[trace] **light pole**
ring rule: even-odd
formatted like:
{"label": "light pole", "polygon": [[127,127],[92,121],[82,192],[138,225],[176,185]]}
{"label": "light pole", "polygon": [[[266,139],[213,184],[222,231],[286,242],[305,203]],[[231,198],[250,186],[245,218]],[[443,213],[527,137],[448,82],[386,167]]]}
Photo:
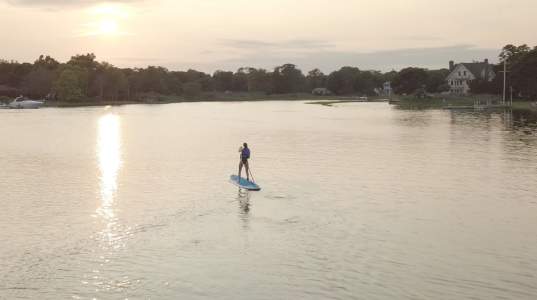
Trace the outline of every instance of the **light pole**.
{"label": "light pole", "polygon": [[508,60],[504,59],[504,69],[503,74],[504,72],[503,85],[503,105],[505,105],[506,97],[506,81],[507,65],[507,61]]}
{"label": "light pole", "polygon": [[507,86],[506,88],[507,82],[506,76],[508,72],[507,69],[507,59],[504,59],[503,61],[504,67],[502,72],[504,76],[503,79],[503,92],[502,103],[505,107],[506,102],[507,94],[506,96],[507,90]]}
{"label": "light pole", "polygon": [[510,105],[512,108],[513,102],[513,88],[511,84],[510,89]]}

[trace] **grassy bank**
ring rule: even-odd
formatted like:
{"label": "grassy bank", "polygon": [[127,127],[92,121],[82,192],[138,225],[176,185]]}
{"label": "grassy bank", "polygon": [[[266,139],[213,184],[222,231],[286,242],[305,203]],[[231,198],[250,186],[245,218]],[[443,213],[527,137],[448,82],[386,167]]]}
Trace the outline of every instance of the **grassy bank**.
{"label": "grassy bank", "polygon": [[[402,96],[394,97],[393,102],[399,109],[455,109],[459,108],[464,109],[474,109],[474,104],[477,102],[483,105],[490,103],[494,106],[491,109],[499,108],[497,109],[504,109],[500,104],[500,97],[493,95],[454,96],[436,95],[432,97],[422,98],[418,98],[410,96]],[[525,111],[531,114],[537,114],[537,105],[535,102],[520,100],[518,100],[513,102],[512,110]]]}
{"label": "grassy bank", "polygon": [[327,106],[333,106],[334,104],[349,103],[373,102],[388,102],[388,100],[390,100],[385,97],[370,97],[366,100],[359,99],[359,97],[340,97],[337,99],[330,99],[315,101],[305,103],[308,104],[313,104]]}
{"label": "grassy bank", "polygon": [[100,102],[92,101],[79,100],[77,101],[68,101],[70,102],[64,101],[46,101],[44,105],[46,107],[81,107],[102,106],[106,106],[111,105],[116,106],[130,104],[135,104],[140,103],[142,102],[126,101],[98,101]]}
{"label": "grassy bank", "polygon": [[522,101],[515,101],[517,102],[513,102],[513,104],[512,108],[514,109],[525,110],[529,110],[537,113],[537,104],[536,102]]}
{"label": "grassy bank", "polygon": [[[328,106],[333,106],[334,104],[358,102],[365,102],[357,96],[338,96],[334,95],[324,96],[317,96],[306,93],[280,94],[250,93],[231,93],[210,92],[188,97],[182,96],[148,95],[134,101],[113,101],[89,99],[82,99],[75,101],[47,101],[44,106],[51,107],[73,107],[117,105],[138,104],[163,104],[189,102],[229,102],[252,101],[310,101],[306,104],[314,104]],[[411,96],[393,96],[390,102],[394,104],[401,109],[443,109],[457,107],[464,107],[471,108],[477,99],[483,104],[489,101],[497,104],[500,97],[489,95],[481,95],[464,97],[458,96],[452,96],[436,95],[425,98],[419,98]],[[528,101],[517,101],[513,103],[513,109],[522,109],[537,112],[537,105]],[[367,102],[383,101],[387,101],[386,97],[369,97]]]}
{"label": "grassy bank", "polygon": [[70,107],[93,106],[118,105],[135,104],[163,104],[189,102],[229,102],[252,101],[303,101],[312,100],[316,103],[323,104],[327,101],[334,101],[331,103],[342,102],[349,102],[356,101],[357,97],[341,96],[317,96],[307,93],[274,94],[258,93],[231,93],[209,92],[194,96],[179,96],[157,95],[151,95],[143,96],[139,99],[135,101],[113,101],[89,99],[82,99],[75,101],[47,101],[45,106],[50,107]]}
{"label": "grassy bank", "polygon": [[460,96],[440,95],[436,95],[423,98],[419,98],[412,96],[395,96],[394,100],[399,108],[406,109],[440,109],[452,107],[464,107],[473,106],[476,101],[480,101],[482,103],[486,103],[487,101],[491,101],[495,103],[499,100],[497,96],[485,95],[467,96],[469,97]]}

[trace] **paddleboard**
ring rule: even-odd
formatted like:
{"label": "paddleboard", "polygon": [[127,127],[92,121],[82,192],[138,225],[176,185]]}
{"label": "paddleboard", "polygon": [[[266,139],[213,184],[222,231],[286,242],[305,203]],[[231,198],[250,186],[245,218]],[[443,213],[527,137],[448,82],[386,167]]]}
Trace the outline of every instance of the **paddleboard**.
{"label": "paddleboard", "polygon": [[230,178],[231,183],[241,188],[253,191],[260,191],[261,189],[256,183],[249,181],[244,178],[240,177],[242,178],[238,179],[240,178],[236,175],[231,175]]}

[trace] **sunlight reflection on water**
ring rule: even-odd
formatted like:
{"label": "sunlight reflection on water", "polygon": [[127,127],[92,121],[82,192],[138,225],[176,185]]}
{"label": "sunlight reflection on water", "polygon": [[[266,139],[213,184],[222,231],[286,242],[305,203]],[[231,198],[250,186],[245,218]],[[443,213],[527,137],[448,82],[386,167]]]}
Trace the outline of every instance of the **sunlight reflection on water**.
{"label": "sunlight reflection on water", "polygon": [[119,116],[110,113],[101,117],[98,122],[97,149],[98,164],[100,173],[100,186],[101,204],[97,210],[98,215],[102,217],[106,222],[107,227],[102,235],[107,238],[109,243],[113,241],[113,228],[117,220],[114,208],[115,196],[117,189],[117,179],[119,170],[121,166],[121,139],[120,120]]}

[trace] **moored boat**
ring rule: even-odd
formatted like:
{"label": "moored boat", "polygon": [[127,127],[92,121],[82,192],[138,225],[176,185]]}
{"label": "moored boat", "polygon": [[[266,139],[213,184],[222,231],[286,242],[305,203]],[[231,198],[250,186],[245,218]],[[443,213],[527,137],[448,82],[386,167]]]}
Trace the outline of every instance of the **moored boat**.
{"label": "moored boat", "polygon": [[18,96],[20,97],[15,98],[12,102],[7,105],[9,108],[16,109],[35,109],[39,108],[44,105],[44,101],[42,100],[35,100],[27,99],[22,96]]}

